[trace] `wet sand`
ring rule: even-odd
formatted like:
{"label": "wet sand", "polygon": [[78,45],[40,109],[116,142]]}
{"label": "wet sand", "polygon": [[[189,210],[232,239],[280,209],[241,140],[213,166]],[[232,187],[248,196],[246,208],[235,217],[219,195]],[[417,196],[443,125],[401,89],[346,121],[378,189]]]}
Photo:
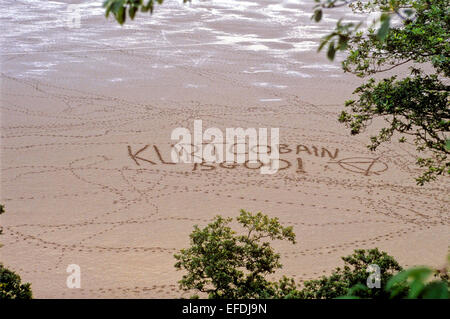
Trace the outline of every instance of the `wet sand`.
{"label": "wet sand", "polygon": [[[369,132],[355,138],[336,120],[342,105],[361,80],[342,73],[337,62],[332,63],[316,52],[317,42],[338,17],[326,17],[324,25],[314,25],[310,20],[310,2],[279,1],[239,2],[238,7],[227,1],[196,2],[188,8],[169,1],[152,16],[143,15],[123,28],[104,18],[99,4],[83,5],[80,29],[69,28],[61,17],[67,5],[51,1],[45,7],[34,1],[10,1],[1,25],[9,31],[2,38],[1,66],[1,200],[8,212],[0,218],[5,233],[1,238],[1,261],[31,283],[36,298],[155,298],[186,297],[176,286],[182,272],[175,272],[173,254],[190,243],[188,236],[194,224],[205,225],[216,215],[237,216],[240,208],[279,217],[283,223],[294,226],[298,244],[275,243],[285,265],[280,274],[292,276],[300,282],[327,274],[340,263],[339,257],[351,253],[354,249],[379,247],[397,258],[402,265],[428,264],[438,266],[445,262],[449,241],[449,181],[442,179],[422,187],[416,186],[414,179],[420,172],[414,164],[414,147],[394,143],[382,146],[376,153],[366,150]],[[274,175],[262,175],[251,166],[239,165],[233,168],[187,164],[170,165],[170,133],[176,127],[193,128],[194,119],[201,119],[205,127],[279,127],[283,169]],[[70,263],[81,266],[81,289],[68,289],[66,268]],[[130,156],[146,146],[137,162]]]}

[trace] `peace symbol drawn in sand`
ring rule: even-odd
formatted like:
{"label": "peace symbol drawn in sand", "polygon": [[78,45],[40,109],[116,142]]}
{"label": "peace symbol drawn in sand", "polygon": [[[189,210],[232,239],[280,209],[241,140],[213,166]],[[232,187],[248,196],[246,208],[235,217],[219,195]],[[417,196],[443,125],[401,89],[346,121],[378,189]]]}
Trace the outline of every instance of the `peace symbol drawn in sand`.
{"label": "peace symbol drawn in sand", "polygon": [[371,174],[378,175],[388,169],[388,165],[386,163],[379,161],[379,158],[357,157],[352,157],[350,158],[345,158],[338,161],[328,162],[331,163],[337,164],[344,169],[355,173],[359,173],[369,177]]}

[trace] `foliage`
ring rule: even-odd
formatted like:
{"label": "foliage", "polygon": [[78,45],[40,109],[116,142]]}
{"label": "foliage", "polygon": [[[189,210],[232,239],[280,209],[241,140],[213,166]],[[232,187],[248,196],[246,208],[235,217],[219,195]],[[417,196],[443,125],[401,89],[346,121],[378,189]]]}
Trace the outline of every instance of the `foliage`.
{"label": "foliage", "polygon": [[[318,22],[322,17],[322,11],[342,6],[348,6],[358,13],[379,12],[381,26],[377,28],[373,25],[366,30],[361,30],[361,24],[338,22],[334,31],[323,39],[319,51],[328,46],[327,56],[333,60],[337,51],[344,51],[348,54],[342,64],[344,71],[353,73],[361,77],[365,77],[391,70],[408,63],[415,64],[409,75],[401,79],[395,76],[376,81],[373,77],[355,90],[358,99],[346,101],[346,105],[350,111],[343,111],[338,120],[351,128],[351,134],[360,134],[376,119],[384,119],[387,125],[379,130],[378,134],[371,137],[369,149],[374,150],[381,144],[390,141],[395,135],[401,143],[414,143],[419,154],[416,163],[426,171],[416,179],[419,186],[440,176],[450,174],[449,147],[450,118],[448,78],[450,74],[450,7],[447,0],[379,0],[361,1],[339,0],[316,0],[317,4],[313,18]],[[426,66],[428,73],[418,68],[417,65]],[[393,23],[395,17],[399,21]]]}
{"label": "foliage", "polygon": [[390,293],[390,297],[393,298],[397,296],[401,287],[408,287],[408,292],[407,299],[413,299],[419,298],[428,299],[450,299],[448,280],[437,280],[427,281],[433,273],[433,269],[426,267],[414,267],[416,268],[411,268],[399,273],[388,282],[385,290]]}
{"label": "foliage", "polygon": [[[0,300],[5,299],[31,299],[32,297],[31,284],[27,283],[23,284],[22,285],[20,276],[11,271],[4,267],[2,263],[0,263]],[[0,204],[0,215],[5,213],[4,206]],[[0,235],[2,232],[0,228]]]}
{"label": "foliage", "polygon": [[[128,13],[128,16],[132,21],[139,10],[142,12],[149,12],[152,14],[154,10],[155,3],[162,4],[164,0],[105,0],[102,6],[106,8],[106,16],[107,18],[111,12],[119,24],[124,24]],[[189,0],[183,0],[184,3],[191,1]]]}
{"label": "foliage", "polygon": [[[391,277],[384,288],[385,293],[389,296],[390,299],[395,298],[402,297],[409,299],[450,299],[449,278],[448,265],[443,270],[437,271],[427,267],[415,267],[404,270]],[[347,295],[340,297],[345,299],[349,298],[354,299],[358,299],[360,298],[356,292],[369,290],[366,286],[360,285],[356,285],[345,294]],[[430,279],[431,275],[435,275],[433,279]]]}
{"label": "foliage", "polygon": [[32,299],[32,295],[31,286],[29,283],[22,284],[20,276],[16,274],[12,271],[5,268],[0,262],[0,300],[5,299]]}
{"label": "foliage", "polygon": [[[337,298],[344,295],[355,296],[362,298],[387,299],[390,295],[382,289],[373,288],[368,290],[366,283],[369,275],[367,270],[370,265],[375,264],[380,267],[380,275],[381,287],[384,287],[396,272],[403,270],[396,260],[385,252],[380,251],[377,248],[368,250],[355,250],[353,254],[342,258],[344,262],[343,268],[337,267],[330,276],[322,276],[321,278],[304,282],[303,287],[298,296],[303,299],[324,299]],[[405,296],[407,292],[405,289],[399,289],[399,296]]]}
{"label": "foliage", "polygon": [[[328,299],[332,298],[343,299],[396,299],[400,298],[415,299],[450,299],[449,286],[449,279],[448,266],[439,271],[433,270],[428,267],[415,267],[403,270],[396,260],[385,252],[381,252],[377,248],[368,250],[355,250],[354,254],[343,258],[345,264],[343,268],[337,267],[330,276],[324,276],[320,279],[308,281],[304,283],[304,288],[294,295],[295,298],[308,299]],[[371,264],[377,264],[380,268],[380,288],[369,288],[367,284],[368,273],[366,272]],[[434,279],[429,278],[434,274]]]}
{"label": "foliage", "polygon": [[[415,17],[415,9],[418,7],[415,0],[320,0],[313,0],[317,3],[314,7],[314,12],[312,19],[316,22],[320,22],[325,12],[331,9],[342,7],[349,7],[356,13],[379,13],[378,18],[372,20],[371,28],[371,32],[379,40],[384,42],[390,30],[391,23],[393,16],[401,19],[406,23],[411,22]],[[364,27],[362,22],[358,23],[351,22],[345,23],[341,18],[337,23],[334,31],[322,39],[319,51],[328,46],[327,56],[333,61],[337,51],[346,51],[348,47],[348,42],[357,35],[363,35],[357,33]],[[380,25],[374,30],[378,24]]]}
{"label": "foliage", "polygon": [[190,235],[191,248],[183,249],[175,257],[178,262],[174,265],[177,269],[186,271],[179,283],[181,288],[185,290],[194,290],[207,294],[209,298],[228,298],[232,299],[249,298],[287,298],[295,296],[295,282],[291,279],[284,277],[278,282],[271,282],[266,277],[282,267],[280,263],[280,255],[276,253],[270,245],[269,240],[286,240],[295,244],[295,235],[291,227],[283,227],[277,218],[271,218],[261,213],[253,214],[242,209],[240,215],[236,219],[241,229],[240,234],[229,226],[233,219],[216,216],[213,222],[202,228],[194,225],[194,230]]}

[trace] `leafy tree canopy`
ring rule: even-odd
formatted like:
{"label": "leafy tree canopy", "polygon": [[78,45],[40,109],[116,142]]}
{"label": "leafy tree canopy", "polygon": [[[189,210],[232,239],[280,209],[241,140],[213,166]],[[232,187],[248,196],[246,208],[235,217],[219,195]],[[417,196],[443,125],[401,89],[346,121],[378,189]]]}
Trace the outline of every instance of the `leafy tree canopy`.
{"label": "leafy tree canopy", "polygon": [[181,288],[185,290],[194,290],[198,292],[207,294],[209,298],[228,298],[232,299],[245,298],[275,298],[286,297],[296,286],[292,279],[284,278],[278,282],[271,282],[266,277],[282,267],[279,256],[270,245],[269,240],[286,240],[295,244],[295,235],[291,227],[283,227],[277,218],[271,218],[261,213],[253,214],[242,209],[240,215],[236,220],[240,227],[240,232],[231,228],[232,219],[217,216],[212,223],[203,228],[196,226],[190,236],[191,247],[182,250],[174,256],[177,260],[175,267],[186,272],[179,283]]}
{"label": "leafy tree canopy", "polygon": [[31,285],[28,283],[22,284],[20,276],[4,267],[0,262],[0,300],[5,299],[32,299]]}
{"label": "leafy tree canopy", "polygon": [[[304,282],[303,287],[298,297],[306,299],[328,299],[337,298],[346,295],[356,296],[361,298],[388,299],[391,295],[383,289],[372,288],[368,289],[366,284],[369,274],[367,271],[370,265],[376,264],[380,269],[380,281],[381,287],[385,287],[387,283],[395,273],[404,270],[393,257],[375,248],[368,250],[355,250],[353,254],[342,258],[344,265],[343,267],[337,267],[330,276],[322,276],[321,278]],[[406,296],[407,289],[400,290],[398,296]]]}
{"label": "leafy tree canopy", "polygon": [[[395,298],[418,299],[450,299],[449,270],[448,262],[447,264],[442,270],[435,270],[429,267],[413,267],[402,271],[392,276],[383,287],[383,297],[387,297],[391,299]],[[359,299],[363,296],[367,296],[370,290],[366,285],[359,283],[348,290],[346,295],[339,297],[341,299]],[[447,259],[450,263],[450,254]]]}
{"label": "leafy tree canopy", "polygon": [[333,60],[337,51],[346,51],[346,56],[342,64],[344,71],[353,73],[361,77],[365,77],[391,70],[405,64],[414,65],[408,75],[404,77],[393,76],[377,81],[373,77],[354,91],[358,98],[346,101],[349,110],[341,113],[339,120],[350,128],[352,134],[360,134],[376,119],[385,120],[385,126],[379,130],[378,134],[371,137],[370,149],[375,150],[379,145],[396,137],[401,143],[413,143],[419,154],[416,162],[425,169],[424,173],[416,179],[418,184],[422,185],[440,175],[448,175],[450,171],[450,118],[448,78],[450,74],[450,8],[448,0],[378,0],[362,1],[340,0],[316,0],[317,4],[313,17],[317,22],[321,20],[324,11],[341,6],[348,6],[356,13],[379,12],[380,27],[376,27],[375,23],[364,31],[361,24],[338,22],[334,31],[322,40],[319,50],[328,47],[327,56]]}

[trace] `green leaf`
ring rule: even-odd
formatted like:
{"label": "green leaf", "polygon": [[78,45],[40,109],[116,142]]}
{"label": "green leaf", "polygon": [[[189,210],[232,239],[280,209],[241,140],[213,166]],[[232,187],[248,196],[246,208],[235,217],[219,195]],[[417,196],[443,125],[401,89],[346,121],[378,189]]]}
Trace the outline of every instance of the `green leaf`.
{"label": "green leaf", "polygon": [[410,290],[408,294],[408,298],[412,299],[416,299],[421,293],[424,288],[425,288],[425,284],[422,281],[418,280],[414,280],[410,285]]}
{"label": "green leaf", "polygon": [[335,57],[336,51],[334,44],[334,42],[330,42],[329,45],[327,53],[328,60],[329,58],[332,62],[333,61]]}
{"label": "green leaf", "polygon": [[320,22],[322,18],[323,13],[321,9],[316,9],[314,12],[314,13],[313,17],[315,22]]}
{"label": "green leaf", "polygon": [[377,33],[377,37],[382,41],[384,41],[387,36],[389,32],[390,24],[390,16],[388,15],[382,15],[380,21],[381,19],[382,23]]}
{"label": "green leaf", "polygon": [[138,7],[131,6],[129,9],[129,15],[132,20],[133,20],[138,9],[136,8]]}
{"label": "green leaf", "polygon": [[126,7],[122,6],[120,6],[120,7],[117,11],[116,18],[120,25],[121,23],[121,25],[125,22],[126,18]]}
{"label": "green leaf", "polygon": [[[424,281],[431,275],[432,271],[429,267],[416,267],[414,268],[408,269],[399,273],[390,279],[386,285],[385,290],[391,292],[391,298],[395,297],[405,285],[409,285],[410,289],[409,296],[411,298],[416,298],[421,292],[424,287]],[[408,283],[408,279],[412,279],[412,283]]]}
{"label": "green leaf", "polygon": [[448,286],[443,282],[441,282],[435,281],[428,284],[424,289],[422,293],[422,298],[427,299],[449,299],[450,295],[448,290]]}

